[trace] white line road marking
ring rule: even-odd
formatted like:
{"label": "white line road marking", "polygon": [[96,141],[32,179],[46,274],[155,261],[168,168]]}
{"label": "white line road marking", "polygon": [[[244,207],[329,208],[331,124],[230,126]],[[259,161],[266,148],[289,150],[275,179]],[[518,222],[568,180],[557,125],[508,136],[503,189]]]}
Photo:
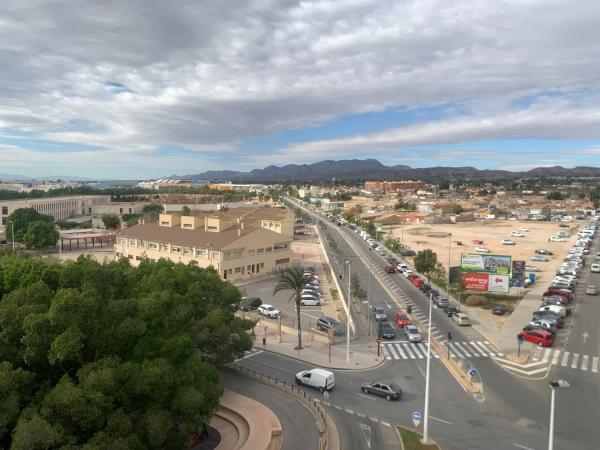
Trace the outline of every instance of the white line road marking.
{"label": "white line road marking", "polygon": [[411,349],[410,348],[410,344],[405,346],[405,349],[408,354],[410,358],[411,359],[415,359],[415,357]]}
{"label": "white line road marking", "polygon": [[562,367],[566,367],[568,362],[570,352],[566,351],[563,354],[563,359],[562,357],[561,365]]}
{"label": "white line road marking", "polygon": [[[473,344],[475,343],[471,342],[464,342],[464,345],[472,352],[475,357],[479,357],[480,355],[478,351],[477,350],[481,351]],[[485,356],[485,354],[482,355]],[[470,347],[469,345],[470,343]]]}
{"label": "white line road marking", "polygon": [[527,446],[515,443],[512,444],[512,445],[521,449],[526,450],[536,450],[530,447],[527,447]]}
{"label": "white line road marking", "polygon": [[391,355],[392,355],[394,359],[398,359],[398,356],[393,346],[391,345],[387,345],[386,348],[387,346],[389,350]]}
{"label": "white line road marking", "polygon": [[522,370],[515,367],[504,365],[501,366],[505,368],[505,369],[518,373],[525,375],[532,375],[540,373],[545,372],[547,371],[547,367],[543,367],[538,369],[532,370]]}
{"label": "white line road marking", "polygon": [[551,351],[551,349],[545,349],[544,354],[542,361],[544,363],[546,363],[549,359]]}
{"label": "white line road marking", "polygon": [[592,366],[591,370],[593,373],[597,373],[598,372],[598,368],[599,358],[597,357],[593,357],[592,362]]}
{"label": "white line road marking", "polygon": [[263,353],[263,350],[258,350],[254,352],[249,354],[242,357],[235,361],[239,361],[239,360],[248,358],[252,357],[261,353]]}
{"label": "white line road marking", "polygon": [[331,403],[329,402],[324,401],[323,404],[329,407],[330,405],[331,407]]}
{"label": "white line road marking", "polygon": [[357,395],[370,400],[376,400],[376,398],[375,397],[366,395],[367,394],[358,393]]}
{"label": "white line road marking", "polygon": [[427,354],[424,351],[425,355],[422,355],[419,351],[419,350],[423,350],[418,347],[423,344],[417,343],[411,347],[412,349],[419,359],[422,359]]}
{"label": "white line road marking", "polygon": [[578,361],[579,357],[579,355],[578,353],[574,353],[573,356],[572,365],[571,363],[571,368],[577,368]]}
{"label": "white line road marking", "polygon": [[361,418],[365,418],[366,416],[366,415],[362,413],[358,413],[357,411],[356,415]]}
{"label": "white line road marking", "polygon": [[583,355],[582,365],[581,366],[581,370],[586,371],[587,371],[588,367],[589,357],[588,355]]}
{"label": "white line road marking", "polygon": [[403,359],[407,359],[407,357],[403,350],[402,351],[402,346],[399,344],[394,344],[398,352],[401,356]]}
{"label": "white line road marking", "polygon": [[456,342],[453,344],[462,350],[461,351],[468,357],[471,357],[470,353],[462,347],[460,343]]}
{"label": "white line road marking", "polygon": [[430,419],[438,421],[449,425],[453,425],[454,424],[450,422],[430,415],[429,417]]}
{"label": "white line road marking", "polygon": [[379,420],[375,417],[368,416],[370,417],[368,418],[372,421],[377,423],[378,421]]}
{"label": "white line road marking", "polygon": [[350,414],[354,414],[354,411],[350,409],[346,408],[345,411],[346,413]]}
{"label": "white line road marking", "polygon": [[387,349],[387,346],[386,345],[382,346],[383,348],[384,356],[385,354],[386,359],[392,359],[392,358],[389,353]]}
{"label": "white line road marking", "polygon": [[[459,350],[457,346],[450,344],[451,355],[456,357],[463,358],[464,358],[464,356]],[[448,344],[446,343],[445,345],[447,346]]]}
{"label": "white line road marking", "polygon": [[391,424],[389,422],[381,421],[381,424],[388,427],[391,427]]}
{"label": "white line road marking", "polygon": [[557,365],[560,355],[561,351],[559,350],[555,350],[552,361],[552,365]]}
{"label": "white line road marking", "polygon": [[337,405],[333,405],[335,409],[340,410],[340,411],[344,409],[343,408]]}

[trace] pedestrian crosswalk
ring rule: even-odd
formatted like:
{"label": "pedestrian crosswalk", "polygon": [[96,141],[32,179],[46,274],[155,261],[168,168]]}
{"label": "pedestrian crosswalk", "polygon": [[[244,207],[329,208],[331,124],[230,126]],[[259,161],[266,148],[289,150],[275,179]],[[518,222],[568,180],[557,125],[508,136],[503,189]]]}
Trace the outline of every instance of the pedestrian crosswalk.
{"label": "pedestrian crosswalk", "polygon": [[581,371],[595,373],[599,373],[600,357],[598,356],[584,354],[558,349],[543,349],[541,348],[536,350],[536,351],[532,358],[533,361],[549,362],[553,366],[568,368]]}
{"label": "pedestrian crosswalk", "polygon": [[[426,359],[427,351],[427,343],[394,342],[382,343],[383,352],[387,360]],[[463,342],[450,342],[450,356],[453,358],[459,358],[461,359],[479,357],[498,357],[503,356],[486,341],[467,341]],[[440,356],[432,347],[431,352],[433,358],[439,358]],[[448,350],[448,344],[446,341],[443,346]]]}

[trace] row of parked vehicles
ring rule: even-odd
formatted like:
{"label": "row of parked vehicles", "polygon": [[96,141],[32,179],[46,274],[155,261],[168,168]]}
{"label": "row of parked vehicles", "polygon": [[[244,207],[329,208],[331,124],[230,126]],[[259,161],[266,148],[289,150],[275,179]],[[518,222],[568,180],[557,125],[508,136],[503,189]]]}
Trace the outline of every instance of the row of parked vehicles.
{"label": "row of parked vehicles", "polygon": [[[534,312],[532,320],[523,329],[517,338],[542,346],[552,346],[556,337],[558,330],[564,327],[565,318],[571,313],[570,304],[574,299],[578,277],[585,264],[585,255],[589,253],[589,249],[595,236],[597,223],[588,223],[578,234],[578,240],[570,250],[568,255],[560,266],[550,285],[544,293],[542,299],[542,303],[539,309]],[[589,295],[597,295],[597,286],[588,285],[585,292]]]}

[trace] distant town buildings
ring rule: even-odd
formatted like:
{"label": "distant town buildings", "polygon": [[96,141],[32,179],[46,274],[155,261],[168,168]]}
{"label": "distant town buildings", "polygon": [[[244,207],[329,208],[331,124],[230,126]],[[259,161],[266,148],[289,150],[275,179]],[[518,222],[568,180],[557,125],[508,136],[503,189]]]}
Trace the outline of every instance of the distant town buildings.
{"label": "distant town buildings", "polygon": [[147,189],[152,189],[156,190],[172,188],[188,188],[193,187],[191,183],[176,179],[157,179],[159,180],[142,181],[137,184],[137,186]]}
{"label": "distant town buildings", "polygon": [[294,215],[284,209],[276,208],[237,208],[218,211],[197,211],[188,216],[177,214],[161,214],[158,223],[150,224],[141,224],[125,229],[117,239],[115,247],[115,258],[127,257],[133,265],[138,265],[144,258],[154,263],[161,258],[184,263],[196,262],[199,267],[213,266],[219,273],[223,279],[231,280],[246,279],[277,271],[291,265],[293,256],[290,246],[294,233]]}
{"label": "distant town buildings", "polygon": [[364,190],[372,193],[377,192],[386,193],[390,192],[394,192],[413,191],[422,189],[425,187],[425,183],[418,181],[410,181],[366,181],[364,184]]}

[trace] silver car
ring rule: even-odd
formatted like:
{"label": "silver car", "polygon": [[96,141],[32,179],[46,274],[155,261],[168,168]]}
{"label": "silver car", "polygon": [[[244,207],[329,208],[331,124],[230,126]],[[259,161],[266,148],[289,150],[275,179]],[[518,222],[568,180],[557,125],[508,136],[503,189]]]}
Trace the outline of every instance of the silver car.
{"label": "silver car", "polygon": [[411,324],[404,327],[404,330],[408,338],[409,342],[414,343],[419,343],[422,341],[422,337],[416,326]]}

